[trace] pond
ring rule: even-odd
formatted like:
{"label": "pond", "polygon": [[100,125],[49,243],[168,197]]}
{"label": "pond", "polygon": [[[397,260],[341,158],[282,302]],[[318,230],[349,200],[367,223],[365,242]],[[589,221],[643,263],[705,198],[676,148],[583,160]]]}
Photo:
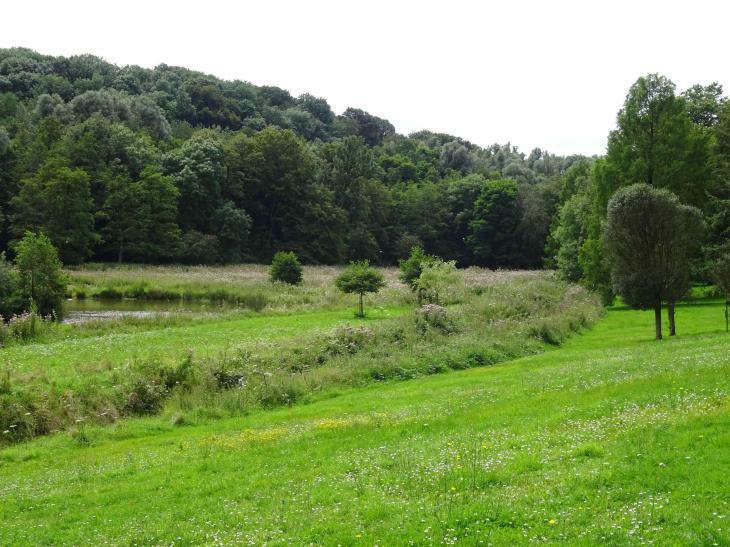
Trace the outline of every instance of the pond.
{"label": "pond", "polygon": [[97,320],[110,320],[125,317],[132,317],[143,318],[169,314],[217,313],[233,309],[236,307],[227,303],[176,301],[157,301],[126,299],[120,300],[98,299],[69,299],[64,302],[64,313],[63,322],[73,324]]}

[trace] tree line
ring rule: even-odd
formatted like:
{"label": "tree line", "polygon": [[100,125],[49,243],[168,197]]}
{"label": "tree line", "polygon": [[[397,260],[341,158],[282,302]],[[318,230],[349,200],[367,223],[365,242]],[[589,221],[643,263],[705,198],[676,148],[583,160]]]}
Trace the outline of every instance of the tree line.
{"label": "tree line", "polygon": [[[656,74],[640,77],[629,90],[603,157],[557,156],[537,148],[526,155],[509,143],[482,148],[458,137],[424,130],[407,136],[397,134],[390,122],[355,107],[336,115],[325,100],[305,93],[297,98],[280,88],[220,79],[180,67],[118,67],[93,56],[53,57],[18,48],[0,50],[0,248],[11,260],[24,233],[44,233],[69,265],[86,261],[222,263],[267,262],[279,251],[293,252],[306,263],[343,263],[366,260],[374,264],[395,264],[416,249],[462,266],[476,265],[497,268],[556,268],[566,280],[583,283],[611,301],[616,292],[642,306],[659,301],[671,310],[691,281],[711,281],[730,252],[730,106],[719,84],[695,85],[680,93],[667,77]],[[628,235],[652,231],[674,255],[652,256],[654,267],[629,262]],[[630,294],[638,278],[655,283],[646,295]],[[658,274],[659,265],[676,271]]]}
{"label": "tree line", "polygon": [[580,282],[601,293],[611,303],[616,292],[632,307],[655,310],[657,339],[662,337],[661,309],[667,307],[670,335],[675,334],[674,305],[689,292],[692,281],[715,281],[721,288],[728,285],[723,273],[730,258],[730,105],[719,84],[696,85],[681,93],[669,79],[656,73],[637,79],[617,116],[617,128],[609,134],[606,156],[578,162],[565,173],[562,195],[548,241],[548,264],[556,267],[567,280]]}
{"label": "tree line", "polygon": [[388,121],[353,107],[336,116],[325,99],[304,94],[296,98],[281,88],[220,79],[184,68],[161,65],[153,69],[116,66],[93,56],[55,57],[17,48],[0,50],[0,248],[12,257],[15,245],[26,231],[47,234],[66,264],[90,261],[219,263],[268,262],[277,251],[294,251],[307,263],[342,263],[363,259],[375,264],[394,264],[416,246],[464,266],[539,268],[546,257],[545,244],[561,193],[561,177],[581,156],[560,157],[535,148],[528,156],[509,143],[482,148],[458,137],[426,131],[400,136]]}

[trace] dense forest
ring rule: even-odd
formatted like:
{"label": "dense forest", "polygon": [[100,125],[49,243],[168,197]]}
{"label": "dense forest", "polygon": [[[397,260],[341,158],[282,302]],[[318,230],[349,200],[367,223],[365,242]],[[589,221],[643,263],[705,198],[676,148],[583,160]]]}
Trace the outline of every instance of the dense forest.
{"label": "dense forest", "polygon": [[617,189],[637,181],[672,190],[683,202],[701,209],[709,230],[703,255],[706,260],[726,251],[730,225],[730,107],[718,84],[697,85],[679,94],[670,80],[656,74],[640,78],[629,92],[603,158],[560,157],[537,148],[525,155],[509,143],[483,148],[458,137],[426,131],[401,136],[388,121],[354,107],[337,116],[325,99],[306,94],[296,97],[277,87],[223,80],[183,68],[161,65],[151,70],[135,66],[118,67],[94,56],[54,57],[18,48],[0,50],[0,248],[12,256],[14,245],[27,230],[46,232],[67,265],[89,261],[217,263],[268,262],[276,251],[294,251],[308,263],[341,263],[364,258],[379,264],[395,263],[415,246],[461,265],[519,268],[558,267],[565,277],[605,291],[609,285],[602,240],[608,200]]}
{"label": "dense forest", "polygon": [[161,65],[151,70],[133,66],[119,68],[94,56],[49,57],[24,49],[0,49],[0,248],[9,248],[27,230],[43,230],[53,240],[66,264],[94,260],[207,263],[269,260],[277,250],[293,250],[309,263],[340,263],[361,258],[386,265],[405,255],[414,244],[464,265],[540,267],[549,227],[561,194],[560,178],[580,157],[557,157],[535,148],[527,157],[509,144],[482,148],[457,137],[424,131],[404,137],[388,121],[352,107],[337,116],[324,99],[305,94],[295,98],[281,88],[226,81],[182,68]]}

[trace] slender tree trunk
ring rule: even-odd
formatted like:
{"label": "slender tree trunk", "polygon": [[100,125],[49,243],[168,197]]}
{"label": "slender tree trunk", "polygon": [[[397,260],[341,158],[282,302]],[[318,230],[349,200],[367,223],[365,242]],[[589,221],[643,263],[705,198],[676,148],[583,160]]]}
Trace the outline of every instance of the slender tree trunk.
{"label": "slender tree trunk", "polygon": [[675,307],[674,303],[668,303],[667,308],[669,327],[669,333],[670,337],[676,335],[675,320]]}
{"label": "slender tree trunk", "polygon": [[358,312],[359,317],[364,317],[363,302],[363,295],[361,292],[359,295],[359,314]]}
{"label": "slender tree trunk", "polygon": [[662,321],[661,308],[661,304],[654,308],[655,314],[655,319],[656,337],[657,341],[662,339]]}

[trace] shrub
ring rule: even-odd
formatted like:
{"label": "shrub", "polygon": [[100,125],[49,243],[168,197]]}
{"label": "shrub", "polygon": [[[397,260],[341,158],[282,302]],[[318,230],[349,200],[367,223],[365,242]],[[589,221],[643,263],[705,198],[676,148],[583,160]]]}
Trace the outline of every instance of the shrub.
{"label": "shrub", "polygon": [[449,334],[456,331],[455,325],[448,313],[447,309],[437,304],[425,304],[416,311],[416,327],[420,334],[425,334],[429,329],[433,329],[445,334]]}
{"label": "shrub", "polygon": [[127,402],[124,408],[124,412],[131,415],[149,415],[154,414],[160,411],[164,403],[165,398],[167,394],[164,386],[142,379],[136,381],[127,399]]}
{"label": "shrub", "polygon": [[455,260],[446,262],[439,259],[434,259],[423,265],[421,272],[414,284],[419,291],[419,298],[423,297],[429,302],[438,304],[446,300],[462,281],[456,268]]}
{"label": "shrub", "polygon": [[418,290],[417,281],[423,270],[424,265],[432,263],[436,258],[430,255],[426,255],[424,251],[420,246],[411,248],[409,258],[399,261],[400,274],[399,279],[414,291]]}
{"label": "shrub", "polygon": [[326,347],[327,353],[331,355],[354,354],[364,347],[374,339],[375,335],[374,331],[366,327],[352,327],[348,325],[337,328],[327,342]]}
{"label": "shrub", "polygon": [[233,370],[228,370],[225,366],[212,371],[213,377],[215,378],[217,389],[225,390],[245,386],[246,375],[242,372]]}
{"label": "shrub", "polygon": [[62,266],[57,250],[46,235],[26,232],[22,240],[17,244],[16,264],[19,271],[19,281],[20,291],[22,295],[30,305],[35,306],[40,316],[50,316],[54,318],[60,318],[62,311],[62,301],[66,293],[67,279],[62,272]]}
{"label": "shrub", "polygon": [[302,282],[303,274],[302,267],[297,256],[294,252],[285,252],[281,251],[276,253],[273,257],[270,270],[270,278],[272,282],[281,282],[296,286]]}

